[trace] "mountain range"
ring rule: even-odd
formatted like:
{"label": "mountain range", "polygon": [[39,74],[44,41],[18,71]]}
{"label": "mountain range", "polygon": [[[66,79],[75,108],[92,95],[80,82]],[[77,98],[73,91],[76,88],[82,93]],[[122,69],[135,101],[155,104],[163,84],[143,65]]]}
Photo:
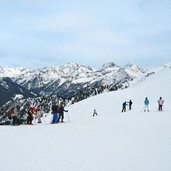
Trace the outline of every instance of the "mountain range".
{"label": "mountain range", "polygon": [[148,70],[138,66],[135,64],[129,64],[123,67],[121,67],[112,62],[103,65],[100,69],[96,70],[90,67],[83,65],[75,63],[71,63],[67,64],[41,68],[39,69],[19,67],[15,68],[9,67],[0,67],[0,92],[3,92],[3,96],[0,100],[1,105],[8,101],[9,99],[17,94],[20,94],[27,98],[28,97],[47,95],[57,95],[65,99],[77,98],[77,102],[87,97],[92,95],[101,93],[105,91],[111,91],[119,89],[127,88],[132,80],[142,77]]}

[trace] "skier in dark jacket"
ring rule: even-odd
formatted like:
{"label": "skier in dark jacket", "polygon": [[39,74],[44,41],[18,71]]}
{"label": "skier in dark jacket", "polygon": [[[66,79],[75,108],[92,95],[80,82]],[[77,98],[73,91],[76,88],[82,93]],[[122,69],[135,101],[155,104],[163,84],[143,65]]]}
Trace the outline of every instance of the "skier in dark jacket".
{"label": "skier in dark jacket", "polygon": [[64,118],[64,112],[68,112],[69,111],[64,109],[64,104],[65,103],[61,102],[59,108],[59,115],[58,122],[61,122],[59,121],[63,122]]}
{"label": "skier in dark jacket", "polygon": [[93,114],[93,118],[96,114],[96,117],[98,115],[96,109],[94,109]]}
{"label": "skier in dark jacket", "polygon": [[33,110],[34,110],[31,106],[28,111],[27,124],[32,125],[34,124],[32,124],[33,118]]}
{"label": "skier in dark jacket", "polygon": [[129,105],[129,109],[130,111],[133,103],[130,99],[128,103]]}
{"label": "skier in dark jacket", "polygon": [[58,123],[59,115],[58,116],[59,112],[59,106],[57,105],[52,105],[52,113],[53,115],[52,124],[57,123]]}
{"label": "skier in dark jacket", "polygon": [[127,106],[126,100],[122,105],[122,112],[126,112],[126,104]]}

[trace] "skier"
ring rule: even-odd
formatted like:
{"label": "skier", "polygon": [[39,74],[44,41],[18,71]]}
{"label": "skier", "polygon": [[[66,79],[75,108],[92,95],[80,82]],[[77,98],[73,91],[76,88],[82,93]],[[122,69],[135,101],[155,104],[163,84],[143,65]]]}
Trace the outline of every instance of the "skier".
{"label": "skier", "polygon": [[42,123],[41,119],[42,115],[41,110],[40,108],[37,108],[37,114],[38,122],[36,123]]}
{"label": "skier", "polygon": [[93,118],[96,114],[96,117],[98,115],[96,109],[94,109],[93,114]]}
{"label": "skier", "polygon": [[20,110],[17,109],[17,105],[16,107],[17,111],[17,123],[19,126],[22,122],[21,121],[21,117]]}
{"label": "skier", "polygon": [[144,107],[144,112],[148,111],[149,113],[149,101],[147,97],[146,97],[144,101],[145,109]]}
{"label": "skier", "polygon": [[162,111],[162,109],[164,101],[162,98],[161,96],[158,101],[158,106],[159,104],[158,111]]}
{"label": "skier", "polygon": [[128,103],[129,105],[129,109],[130,111],[133,103],[130,99]]}
{"label": "skier", "polygon": [[33,107],[33,115],[34,125],[36,125],[37,115],[37,111],[36,107]]}
{"label": "skier", "polygon": [[15,105],[14,106],[13,105],[10,111],[10,112],[12,119],[12,125],[15,125],[13,126],[18,125],[17,114],[17,109]]}
{"label": "skier", "polygon": [[34,124],[32,124],[33,118],[33,110],[34,110],[31,106],[28,111],[27,124],[32,125]]}
{"label": "skier", "polygon": [[126,104],[127,106],[126,100],[122,105],[122,112],[126,112]]}
{"label": "skier", "polygon": [[62,123],[64,119],[64,112],[68,112],[69,111],[64,109],[64,104],[65,103],[61,102],[59,108],[59,115],[58,122],[60,122],[60,118]]}
{"label": "skier", "polygon": [[58,116],[59,110],[59,106],[57,105],[52,105],[52,113],[53,115],[52,124],[58,123],[59,115]]}

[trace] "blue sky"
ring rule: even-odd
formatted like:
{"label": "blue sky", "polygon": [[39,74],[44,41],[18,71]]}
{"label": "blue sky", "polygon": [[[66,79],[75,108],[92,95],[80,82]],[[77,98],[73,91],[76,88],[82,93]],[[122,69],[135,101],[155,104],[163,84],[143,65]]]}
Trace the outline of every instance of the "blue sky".
{"label": "blue sky", "polygon": [[153,66],[171,62],[171,0],[112,0],[7,0],[0,0],[0,19],[1,23],[0,30],[0,65],[4,66],[17,66],[40,67],[64,64],[71,62],[75,62],[98,68],[103,64],[109,62],[114,62],[119,65],[124,65],[131,62],[146,66]]}

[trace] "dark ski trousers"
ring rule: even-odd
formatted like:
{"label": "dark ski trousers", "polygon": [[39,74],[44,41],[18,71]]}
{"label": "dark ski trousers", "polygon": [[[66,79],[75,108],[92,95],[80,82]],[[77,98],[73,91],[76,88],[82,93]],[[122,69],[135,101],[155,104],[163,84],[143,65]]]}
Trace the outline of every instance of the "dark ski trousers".
{"label": "dark ski trousers", "polygon": [[32,116],[28,116],[27,119],[27,124],[32,124],[33,117]]}
{"label": "dark ski trousers", "polygon": [[133,105],[129,105],[129,110],[131,110],[131,106]]}
{"label": "dark ski trousers", "polygon": [[157,110],[162,111],[162,105],[159,105],[159,109]]}
{"label": "dark ski trousers", "polygon": [[122,110],[122,112],[126,112],[126,108],[125,106]]}
{"label": "dark ski trousers", "polygon": [[18,123],[18,121],[17,116],[12,116],[13,122],[12,123],[13,125],[17,125]]}
{"label": "dark ski trousers", "polygon": [[60,118],[62,123],[64,118],[64,113],[59,113],[58,123],[60,120]]}

